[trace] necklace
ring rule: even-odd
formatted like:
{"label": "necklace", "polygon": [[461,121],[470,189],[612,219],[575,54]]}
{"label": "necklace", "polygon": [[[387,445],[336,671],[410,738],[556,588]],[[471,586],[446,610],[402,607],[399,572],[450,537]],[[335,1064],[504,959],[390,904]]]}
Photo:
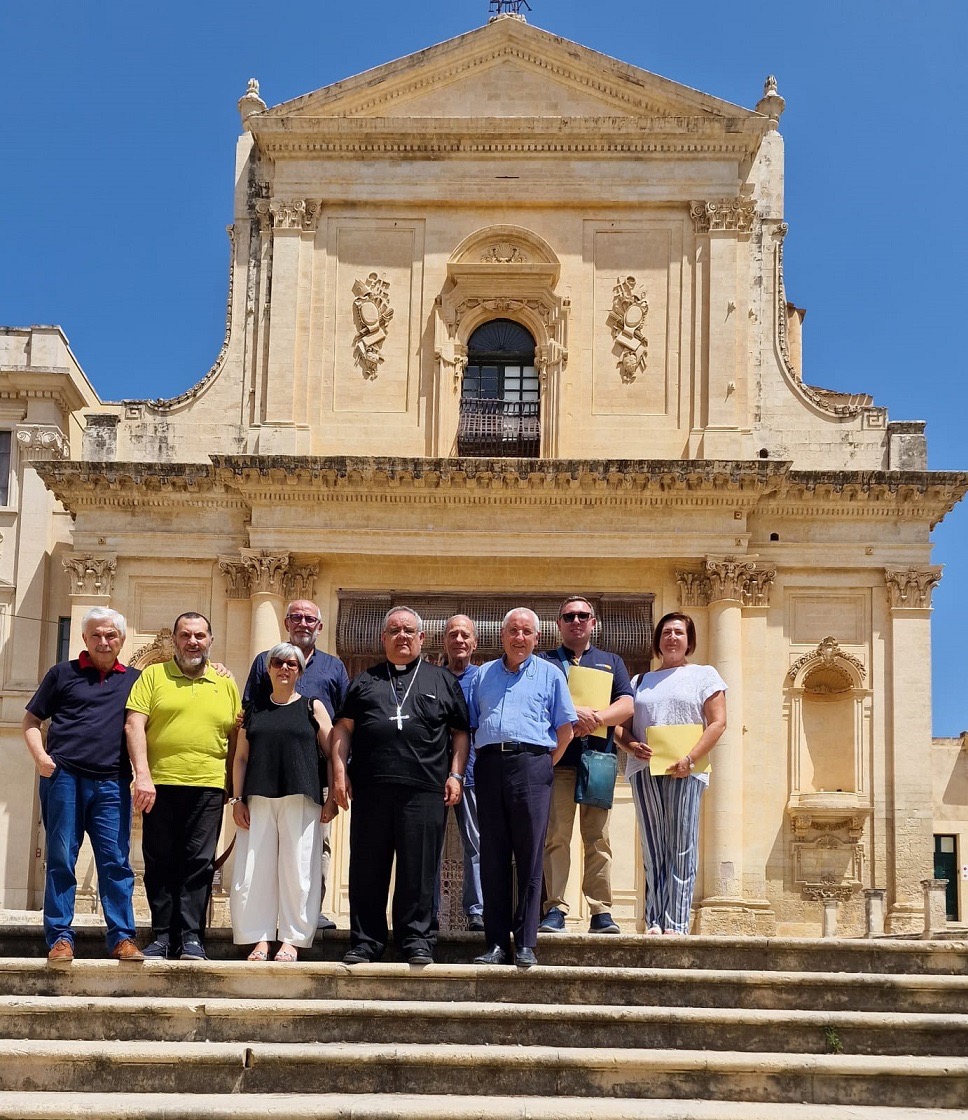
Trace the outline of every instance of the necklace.
{"label": "necklace", "polygon": [[403,731],[403,720],[411,718],[409,715],[404,715],[402,710],[406,703],[419,671],[419,659],[410,682],[403,696],[402,700],[398,700],[395,684],[391,674],[388,684],[391,692],[391,698],[395,706],[395,715],[391,715],[387,720],[396,722],[397,730]]}

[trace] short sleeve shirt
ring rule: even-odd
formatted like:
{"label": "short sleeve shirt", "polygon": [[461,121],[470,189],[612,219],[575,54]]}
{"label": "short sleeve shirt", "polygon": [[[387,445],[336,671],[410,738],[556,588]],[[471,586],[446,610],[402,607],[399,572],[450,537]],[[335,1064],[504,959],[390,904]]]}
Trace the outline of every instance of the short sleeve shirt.
{"label": "short sleeve shirt", "polygon": [[234,679],[219,676],[209,664],[201,677],[187,678],[173,660],[146,668],[130,694],[128,708],[147,716],[146,730],[148,762],[154,784],[220,788],[224,787],[228,739],[241,709],[241,699]]}
{"label": "short sleeve shirt", "polygon": [[[566,663],[610,673],[612,677],[610,704],[621,697],[633,695],[628,672],[621,655],[607,652],[590,645],[576,660],[569,660],[570,651],[561,645],[554,651],[546,651],[541,656],[564,672]],[[576,735],[556,765],[560,767],[578,767],[582,750],[589,749],[607,750],[611,748],[615,728],[609,727],[605,738]]]}
{"label": "short sleeve shirt", "polygon": [[129,695],[140,674],[138,669],[118,665],[103,675],[95,666],[76,659],[57,664],[48,671],[36,692],[25,708],[40,721],[50,720],[46,745],[47,752],[58,766],[85,777],[130,779],[130,766],[125,745],[124,720]]}

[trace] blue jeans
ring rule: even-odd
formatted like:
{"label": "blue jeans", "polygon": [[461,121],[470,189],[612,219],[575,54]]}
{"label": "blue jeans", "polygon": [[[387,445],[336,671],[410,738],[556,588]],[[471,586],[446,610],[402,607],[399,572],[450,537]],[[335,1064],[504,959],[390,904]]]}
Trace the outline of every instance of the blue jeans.
{"label": "blue jeans", "polygon": [[462,797],[455,810],[457,822],[462,841],[463,851],[463,881],[462,906],[465,914],[471,917],[481,917],[483,913],[483,901],[480,877],[480,839],[475,786],[465,787]]}
{"label": "blue jeans", "polygon": [[75,868],[84,833],[90,836],[98,875],[98,887],[107,929],[107,945],[110,950],[123,939],[135,939],[135,929],[132,900],[134,877],[129,860],[131,817],[130,786],[115,779],[95,779],[72,774],[59,767],[51,777],[39,779],[39,793],[47,847],[47,861],[44,904],[44,931],[49,948],[61,937],[73,942],[71,927],[74,915],[76,883]]}

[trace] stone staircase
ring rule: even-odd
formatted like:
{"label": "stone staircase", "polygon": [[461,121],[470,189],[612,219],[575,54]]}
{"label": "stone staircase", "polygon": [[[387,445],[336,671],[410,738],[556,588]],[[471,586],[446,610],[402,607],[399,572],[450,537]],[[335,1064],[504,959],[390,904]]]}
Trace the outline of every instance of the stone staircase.
{"label": "stone staircase", "polygon": [[48,968],[37,928],[0,927],[0,1118],[109,1117],[167,1120],[208,1117],[333,1117],[342,1120],[487,1120],[507,1117],[534,1120],[788,1120],[949,1120],[968,1116],[968,942],[616,937],[542,935],[537,969],[467,965],[483,942],[469,934],[443,935],[437,964],[418,969],[394,962],[348,968],[338,963],[348,944],[343,933],[326,933],[298,965],[250,964],[238,960],[222,931],[209,936],[210,963],[106,961],[98,930],[80,930],[74,965]]}

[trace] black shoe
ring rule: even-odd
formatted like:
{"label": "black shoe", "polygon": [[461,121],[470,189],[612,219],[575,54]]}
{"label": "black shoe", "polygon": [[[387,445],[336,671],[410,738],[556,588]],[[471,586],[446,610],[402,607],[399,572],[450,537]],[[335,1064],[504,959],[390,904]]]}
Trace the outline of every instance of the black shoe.
{"label": "black shoe", "polygon": [[345,965],[354,965],[368,963],[373,963],[374,959],[368,951],[362,947],[351,948],[344,956],[342,963]]}
{"label": "black shoe", "polygon": [[201,942],[197,936],[193,935],[186,935],[183,939],[179,955],[179,959],[183,961],[187,961],[199,960],[203,961],[208,960],[206,952]]}
{"label": "black shoe", "polygon": [[498,945],[493,945],[485,952],[473,959],[475,964],[490,965],[500,965],[507,963],[507,955],[503,949]]}
{"label": "black shoe", "polygon": [[468,918],[468,931],[473,932],[484,932],[485,926],[482,918],[475,915]]}
{"label": "black shoe", "polygon": [[143,957],[153,959],[169,959],[170,955],[170,942],[168,933],[162,933],[142,950]]}
{"label": "black shoe", "polygon": [[537,964],[537,958],[534,950],[528,947],[517,948],[514,957],[514,964],[518,967],[527,968]]}
{"label": "black shoe", "polygon": [[428,965],[433,963],[433,957],[431,953],[427,948],[421,947],[417,947],[409,951],[408,958],[408,964],[415,966],[419,966]]}

